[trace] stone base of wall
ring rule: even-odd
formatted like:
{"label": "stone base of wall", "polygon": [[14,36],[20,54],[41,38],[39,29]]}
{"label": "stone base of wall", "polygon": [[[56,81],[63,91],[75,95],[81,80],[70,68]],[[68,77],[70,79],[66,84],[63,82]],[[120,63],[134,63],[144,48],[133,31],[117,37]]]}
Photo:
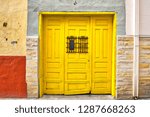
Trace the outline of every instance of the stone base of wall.
{"label": "stone base of wall", "polygon": [[116,79],[117,83],[117,99],[132,99],[132,87],[133,71],[133,37],[123,37],[119,36],[117,40],[118,45],[117,46],[117,69],[116,67],[117,75]]}
{"label": "stone base of wall", "polygon": [[28,98],[37,98],[38,96],[38,38],[27,37],[26,46],[27,50],[26,57],[26,74],[27,90]]}
{"label": "stone base of wall", "polygon": [[[133,37],[118,37],[118,42],[117,51],[118,49],[117,56],[117,99],[132,99],[132,92],[133,92],[132,88],[133,82],[132,83],[133,75],[133,43],[134,45]],[[139,50],[140,55],[139,72],[139,98],[149,98],[150,96],[150,38],[140,38],[140,52]]]}
{"label": "stone base of wall", "polygon": [[146,97],[150,97],[150,38],[140,38],[140,70],[139,77],[140,75],[139,86],[139,97],[141,98]]}

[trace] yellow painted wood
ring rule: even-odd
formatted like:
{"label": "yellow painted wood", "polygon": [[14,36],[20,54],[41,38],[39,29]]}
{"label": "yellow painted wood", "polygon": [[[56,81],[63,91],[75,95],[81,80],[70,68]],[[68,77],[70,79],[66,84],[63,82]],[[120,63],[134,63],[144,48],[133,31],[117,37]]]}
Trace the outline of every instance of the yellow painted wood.
{"label": "yellow painted wood", "polygon": [[[89,93],[90,91],[90,62],[89,52],[87,53],[66,53],[67,52],[67,48],[65,51],[65,91],[64,94],[80,94]],[[66,21],[65,28],[65,40],[67,43],[67,36],[77,36],[75,37],[82,36],[86,36],[89,38],[88,41],[89,44],[91,39],[90,34],[90,17],[84,16],[80,17],[76,16],[72,17],[66,17],[65,23]],[[66,47],[66,44],[65,45]]]}
{"label": "yellow painted wood", "polygon": [[50,16],[46,16],[48,17],[44,17],[44,49],[43,47],[44,51],[43,53],[44,59],[43,57],[44,63],[44,93],[49,94],[63,94],[64,92],[64,17],[58,16],[59,17]]}
{"label": "yellow painted wood", "polygon": [[93,29],[92,44],[92,88],[91,93],[94,94],[111,94],[112,80],[112,44],[112,16],[104,16],[98,17],[100,16],[96,16],[92,18]]}
{"label": "yellow painted wood", "polygon": [[39,53],[39,60],[40,60],[38,64],[39,64],[38,72],[39,74],[38,73],[39,77],[39,97],[42,97],[44,92],[43,93],[44,89],[43,90],[44,85],[43,82],[44,84],[43,80],[44,78],[43,71],[43,60],[42,62],[43,58],[43,39],[42,41],[43,37],[42,39],[43,35],[43,30],[42,32],[43,28],[43,22],[42,24],[43,20],[42,14],[39,14],[39,46],[40,44]]}
{"label": "yellow painted wood", "polygon": [[117,31],[116,33],[117,27],[117,14],[115,13],[113,17],[113,35],[112,50],[112,96],[115,97],[116,95],[116,35]]}
{"label": "yellow painted wood", "polygon": [[88,16],[96,15],[100,15],[98,16],[103,15],[113,15],[116,13],[114,12],[40,12],[40,14],[45,15],[60,15],[58,16],[62,15],[66,15],[64,16],[71,15],[83,15],[81,16],[86,15],[84,16],[90,15]]}
{"label": "yellow painted wood", "polygon": [[[116,67],[116,53],[115,55],[116,49],[116,14],[113,12],[42,12],[39,14],[43,17],[42,21],[45,23],[39,25],[43,31],[40,31],[40,50],[41,50],[39,58],[40,58],[39,65],[40,92],[41,97],[43,93],[48,94],[64,94],[68,95],[73,94],[81,94],[90,92],[94,94],[111,94],[115,96]],[[89,37],[89,49],[87,54],[78,54],[80,53],[68,54],[66,52],[66,37],[71,35],[75,36],[79,36],[84,35]],[[44,84],[42,86],[42,80]]]}

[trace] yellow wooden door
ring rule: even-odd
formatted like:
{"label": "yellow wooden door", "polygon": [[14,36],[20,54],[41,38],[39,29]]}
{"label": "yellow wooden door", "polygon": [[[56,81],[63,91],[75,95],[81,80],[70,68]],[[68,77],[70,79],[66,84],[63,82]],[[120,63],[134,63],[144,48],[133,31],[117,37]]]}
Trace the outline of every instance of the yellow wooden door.
{"label": "yellow wooden door", "polygon": [[44,17],[44,43],[43,48],[44,60],[44,93],[47,94],[63,94],[64,92],[64,41],[63,36],[64,38],[64,20],[63,22],[64,17]]}
{"label": "yellow wooden door", "polygon": [[[111,76],[112,64],[112,16],[48,16],[44,17],[43,44],[42,48],[43,52],[43,62],[44,70],[43,68],[44,78],[44,94],[64,94],[68,95],[73,94],[82,94],[86,93],[99,94],[111,94],[112,74]],[[73,41],[67,40],[74,37]],[[72,44],[73,45],[69,47],[68,44]]]}
{"label": "yellow wooden door", "polygon": [[[67,47],[67,36],[73,36],[76,38],[74,42],[74,49],[67,52],[67,49],[70,49],[68,48],[66,48],[65,55],[65,89],[64,94],[80,94],[89,93],[91,88],[90,83],[90,56],[89,58],[90,49],[89,44],[90,46],[90,32],[89,34],[90,26],[90,17],[84,17],[81,16],[77,17],[66,17],[65,32],[65,42],[66,40],[65,46]],[[87,45],[86,52],[83,52],[81,48],[81,46],[85,46],[83,45],[77,44],[81,42],[80,38],[81,36],[85,36],[88,38],[87,41],[88,44]]]}
{"label": "yellow wooden door", "polygon": [[92,20],[93,29],[92,44],[92,86],[91,93],[94,94],[111,94],[112,74],[111,76],[112,64],[112,17],[110,16],[104,16],[100,17],[93,17]]}

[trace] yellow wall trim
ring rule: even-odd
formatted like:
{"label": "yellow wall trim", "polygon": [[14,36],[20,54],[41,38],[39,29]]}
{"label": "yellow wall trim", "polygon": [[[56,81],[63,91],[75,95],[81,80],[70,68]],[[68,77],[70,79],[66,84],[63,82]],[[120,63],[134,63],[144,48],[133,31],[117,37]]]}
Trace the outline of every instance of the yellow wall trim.
{"label": "yellow wall trim", "polygon": [[114,15],[117,13],[114,12],[39,12],[39,14],[46,15],[79,15],[77,14],[82,15],[112,15],[110,14]]}

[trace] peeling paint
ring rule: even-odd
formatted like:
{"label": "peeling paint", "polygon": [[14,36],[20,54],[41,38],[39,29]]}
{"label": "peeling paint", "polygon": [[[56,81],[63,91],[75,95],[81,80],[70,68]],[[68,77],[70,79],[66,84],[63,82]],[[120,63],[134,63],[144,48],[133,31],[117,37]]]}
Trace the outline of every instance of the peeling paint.
{"label": "peeling paint", "polygon": [[[0,54],[1,56],[8,55],[26,55],[26,38],[27,14],[27,0],[19,1],[21,0],[14,0],[16,1],[8,0],[0,0],[0,4],[2,4],[0,8]],[[13,41],[17,41],[18,42],[14,44],[14,43],[12,44]]]}

